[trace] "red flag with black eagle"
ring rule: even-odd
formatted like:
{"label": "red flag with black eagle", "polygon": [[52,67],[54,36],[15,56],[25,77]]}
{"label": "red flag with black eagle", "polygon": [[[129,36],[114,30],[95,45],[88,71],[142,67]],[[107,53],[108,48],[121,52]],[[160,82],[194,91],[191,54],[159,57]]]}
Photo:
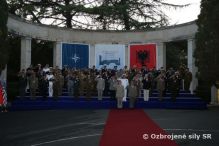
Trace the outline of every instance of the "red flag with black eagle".
{"label": "red flag with black eagle", "polygon": [[140,68],[142,68],[142,66],[146,66],[148,69],[152,69],[152,68],[156,67],[156,44],[137,44],[139,45],[135,44],[137,45],[130,45],[130,66],[131,68],[135,66],[135,67]]}
{"label": "red flag with black eagle", "polygon": [[1,107],[2,105],[6,107],[7,105],[7,96],[6,91],[4,87],[1,83],[0,81],[0,103]]}

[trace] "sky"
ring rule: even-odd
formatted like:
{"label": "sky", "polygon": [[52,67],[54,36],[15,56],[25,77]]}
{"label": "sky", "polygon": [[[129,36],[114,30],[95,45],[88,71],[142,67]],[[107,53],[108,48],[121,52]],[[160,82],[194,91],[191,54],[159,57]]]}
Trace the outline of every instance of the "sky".
{"label": "sky", "polygon": [[190,4],[190,5],[184,8],[176,9],[177,10],[173,9],[165,10],[166,14],[170,19],[170,25],[179,24],[189,22],[197,19],[199,14],[200,14],[200,4],[201,0],[164,0],[168,2],[169,2],[173,4]]}

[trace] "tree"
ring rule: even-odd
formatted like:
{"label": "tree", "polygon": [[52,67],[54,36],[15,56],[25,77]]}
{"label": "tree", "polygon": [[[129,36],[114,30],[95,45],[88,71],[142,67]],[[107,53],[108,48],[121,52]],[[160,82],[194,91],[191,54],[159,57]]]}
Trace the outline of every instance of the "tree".
{"label": "tree", "polygon": [[94,19],[94,20],[99,22],[103,19],[108,22],[108,29],[117,29],[128,30],[137,29],[139,30],[146,29],[154,27],[158,27],[165,26],[168,24],[168,16],[166,16],[163,10],[165,8],[181,8],[189,5],[176,5],[169,3],[164,2],[164,0],[115,0],[111,0],[107,1],[107,3],[108,4],[104,3],[98,8],[101,8],[100,12],[104,13],[105,18],[100,17],[103,16],[98,14],[96,15],[99,16]]}
{"label": "tree", "polygon": [[178,69],[182,65],[186,65],[187,67],[187,60],[186,56],[187,52],[187,41],[185,40],[180,40],[182,41],[178,41],[170,42],[166,43],[166,65],[167,69],[171,68]]}
{"label": "tree", "polygon": [[1,41],[0,46],[0,73],[1,75],[1,71],[4,69],[8,59],[7,42],[7,26],[8,12],[8,8],[7,4],[5,0],[1,0],[0,3],[0,43]]}
{"label": "tree", "polygon": [[153,27],[158,27],[163,26],[168,24],[168,18],[164,13],[162,8],[166,7],[171,8],[178,8],[183,7],[188,5],[176,5],[164,2],[164,0],[83,0],[85,1],[79,0],[21,0],[8,0],[10,13],[18,15],[24,18],[29,19],[35,22],[43,23],[45,19],[53,25],[64,26],[70,28],[108,29],[108,30],[112,29],[117,30],[145,29]]}
{"label": "tree", "polygon": [[[46,41],[40,40],[32,39],[32,51],[31,55],[32,61],[31,61],[33,66],[37,66],[35,65],[40,64],[43,66],[46,66],[44,65],[49,64],[51,67],[53,64],[53,42]],[[39,61],[39,56],[41,56],[40,59]]]}
{"label": "tree", "polygon": [[210,99],[210,89],[213,84],[217,81],[219,81],[219,70],[218,66],[219,62],[219,13],[219,1],[217,0],[202,0],[201,5],[201,12],[199,16],[198,17],[197,23],[198,27],[198,32],[196,35],[196,47],[195,54],[196,62],[195,62],[198,68],[198,72],[197,77],[198,75],[199,84],[197,89],[198,95],[199,95],[205,98],[209,101]]}

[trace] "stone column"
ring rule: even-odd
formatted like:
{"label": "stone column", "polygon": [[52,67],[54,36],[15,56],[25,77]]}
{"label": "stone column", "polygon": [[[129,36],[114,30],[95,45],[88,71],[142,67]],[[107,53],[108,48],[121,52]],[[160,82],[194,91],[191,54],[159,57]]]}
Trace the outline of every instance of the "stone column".
{"label": "stone column", "polygon": [[21,67],[20,65],[21,69],[27,69],[31,64],[31,38],[27,37],[22,37],[21,40]]}
{"label": "stone column", "polygon": [[130,56],[129,53],[130,55],[130,50],[128,45],[125,45],[125,64],[129,69],[130,65]]}
{"label": "stone column", "polygon": [[164,67],[165,70],[166,68],[166,48],[165,43],[161,42],[159,42],[158,44],[157,42],[156,53],[156,69],[161,69],[159,68]]}
{"label": "stone column", "polygon": [[53,67],[54,67],[58,66],[60,70],[61,68],[62,70],[62,43],[60,42],[54,42],[53,47]]}
{"label": "stone column", "polygon": [[128,45],[127,49],[128,47],[128,54],[127,52],[128,56],[128,61],[127,65],[129,69],[131,68],[130,65],[130,55],[131,57],[130,50],[130,45]]}
{"label": "stone column", "polygon": [[94,44],[90,44],[89,55],[89,65],[90,69],[93,65],[97,66],[96,65],[95,62],[96,64],[95,50],[95,45]]}
{"label": "stone column", "polygon": [[187,40],[188,58],[188,64],[187,62],[189,70],[192,72],[193,78],[190,86],[190,90],[193,95],[193,92],[196,88],[198,84],[198,81],[196,77],[197,69],[197,67],[195,65],[195,60],[193,56],[194,55],[195,45],[195,41],[194,39],[191,39]]}

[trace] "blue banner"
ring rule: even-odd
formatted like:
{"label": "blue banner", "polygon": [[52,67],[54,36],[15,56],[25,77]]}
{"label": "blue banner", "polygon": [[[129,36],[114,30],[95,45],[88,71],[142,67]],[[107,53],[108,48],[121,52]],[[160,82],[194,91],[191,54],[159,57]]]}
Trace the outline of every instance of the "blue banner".
{"label": "blue banner", "polygon": [[89,67],[89,45],[83,44],[71,44],[63,43],[62,46],[62,66],[63,68],[66,64],[69,68],[74,68],[78,69],[87,68]]}

